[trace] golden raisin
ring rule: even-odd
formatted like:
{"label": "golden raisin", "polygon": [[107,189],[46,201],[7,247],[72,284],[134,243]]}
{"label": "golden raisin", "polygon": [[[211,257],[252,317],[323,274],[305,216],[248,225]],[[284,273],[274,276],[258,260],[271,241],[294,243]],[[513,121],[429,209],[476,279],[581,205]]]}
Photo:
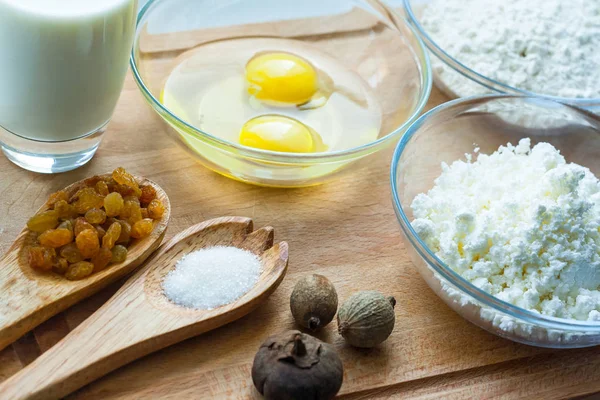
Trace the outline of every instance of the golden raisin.
{"label": "golden raisin", "polygon": [[53,271],[57,273],[62,275],[63,274],[67,271],[69,264],[67,260],[66,259],[61,257],[56,260],[52,268]]}
{"label": "golden raisin", "polygon": [[105,229],[102,226],[98,225],[94,227],[95,228],[97,232],[99,240],[103,240],[102,239],[106,233]]}
{"label": "golden raisin", "polygon": [[92,257],[91,261],[94,266],[93,272],[95,273],[105,269],[107,265],[111,262],[112,256],[112,251],[106,248],[101,248],[96,255]]}
{"label": "golden raisin", "polygon": [[148,210],[149,217],[153,219],[160,219],[164,213],[165,209],[165,208],[161,201],[157,199],[151,201],[147,208]]}
{"label": "golden raisin", "polygon": [[82,232],[89,229],[94,230],[95,228],[88,222],[82,217],[80,217],[75,220],[74,231],[74,233],[76,237]]}
{"label": "golden raisin", "polygon": [[142,205],[146,205],[156,198],[156,191],[153,186],[149,185],[148,185],[141,187],[141,192],[140,201]]}
{"label": "golden raisin", "polygon": [[43,268],[44,264],[44,248],[40,246],[33,246],[35,247],[30,247],[28,250],[28,262],[31,267],[36,268],[45,269]]}
{"label": "golden raisin", "polygon": [[124,197],[129,196],[135,196],[135,192],[134,189],[128,186],[124,185],[116,184],[115,187],[115,192],[119,193],[120,194]]}
{"label": "golden raisin", "polygon": [[138,239],[143,238],[149,236],[153,229],[153,221],[150,219],[143,219],[138,221],[132,226],[131,233],[131,237]]}
{"label": "golden raisin", "polygon": [[79,190],[74,197],[73,205],[76,211],[80,214],[84,214],[89,210],[93,208],[102,208],[104,201],[104,197],[100,195],[92,188],[84,188]]}
{"label": "golden raisin", "polygon": [[39,246],[29,247],[28,257],[28,261],[29,265],[33,268],[47,271],[52,269],[52,268],[56,254],[55,250],[52,248],[47,248]]}
{"label": "golden raisin", "polygon": [[39,213],[30,218],[27,225],[30,230],[39,234],[37,238],[38,245],[28,248],[29,263],[34,268],[47,271],[53,270],[69,279],[81,279],[95,272],[105,269],[111,262],[120,263],[127,259],[128,251],[126,246],[132,238],[145,238],[153,232],[153,220],[161,217],[165,211],[164,205],[158,200],[155,188],[150,185],[140,186],[135,177],[122,168],[116,168],[110,176],[94,176],[84,180],[84,186],[71,196],[64,190],[51,194],[46,204],[51,210]]}
{"label": "golden raisin", "polygon": [[71,220],[65,220],[58,225],[57,229],[66,229],[72,232],[74,231],[73,222],[72,224]]}
{"label": "golden raisin", "polygon": [[124,220],[128,218],[131,214],[132,206],[133,203],[129,202],[130,203],[124,203],[124,206],[119,215],[119,218]]}
{"label": "golden raisin", "polygon": [[124,168],[120,167],[113,171],[112,176],[113,178],[118,184],[127,186],[133,189],[134,194],[138,197],[141,195],[141,191],[137,182],[133,176],[127,172],[126,172]]}
{"label": "golden raisin", "polygon": [[84,185],[88,187],[95,187],[97,183],[103,180],[104,179],[103,177],[98,175],[94,175],[93,177],[87,178],[83,181]]}
{"label": "golden raisin", "polygon": [[45,247],[56,248],[61,247],[67,244],[72,242],[73,238],[73,232],[69,230],[64,228],[58,229],[51,229],[46,231],[39,236],[38,240],[41,245]]}
{"label": "golden raisin", "polygon": [[141,207],[137,202],[131,201],[125,201],[123,209],[120,218],[127,221],[132,225],[138,221],[142,220]]}
{"label": "golden raisin", "polygon": [[50,208],[53,208],[58,201],[66,201],[68,200],[68,196],[66,192],[63,190],[59,191],[51,194],[48,199],[46,203]]}
{"label": "golden raisin", "polygon": [[124,205],[124,201],[120,193],[114,192],[107,195],[104,199],[103,203],[106,215],[109,217],[114,217],[119,215],[122,211]]}
{"label": "golden raisin", "polygon": [[76,243],[77,247],[85,259],[90,258],[97,254],[100,248],[98,236],[96,231],[93,227],[92,229],[86,229],[76,236]]}
{"label": "golden raisin", "polygon": [[94,208],[92,208],[85,213],[85,220],[91,224],[100,224],[104,223],[106,219],[106,215],[105,211],[100,209]]}
{"label": "golden raisin", "polygon": [[111,176],[107,177],[103,177],[103,180],[106,184],[108,188],[109,192],[114,192],[117,184]]}
{"label": "golden raisin", "polygon": [[81,261],[82,262],[75,263],[70,265],[65,273],[65,277],[70,280],[77,280],[82,279],[88,276],[93,272],[94,266],[91,262]]}
{"label": "golden raisin", "polygon": [[70,263],[76,263],[83,260],[83,256],[75,243],[69,243],[60,249],[59,253],[61,257],[66,259]]}
{"label": "golden raisin", "polygon": [[95,186],[96,186],[96,190],[100,195],[105,196],[109,194],[109,189],[107,183],[103,181],[98,181]]}
{"label": "golden raisin", "polygon": [[103,225],[101,226],[105,229],[103,230],[107,230],[110,226],[113,223],[118,221],[118,219],[113,217],[108,217]]}
{"label": "golden raisin", "polygon": [[125,261],[128,252],[126,247],[121,245],[117,245],[112,248],[112,257],[111,262],[114,263],[120,263],[124,261]]}
{"label": "golden raisin", "polygon": [[119,239],[121,232],[121,225],[117,222],[113,222],[108,229],[102,240],[102,247],[106,248],[110,250],[114,246],[115,242]]}
{"label": "golden raisin", "polygon": [[50,194],[46,203],[49,207],[53,207],[59,200],[68,201],[69,196],[68,195],[64,190],[61,190]]}
{"label": "golden raisin", "polygon": [[131,224],[125,221],[121,220],[117,220],[117,221],[121,226],[121,233],[117,241],[117,243],[128,243],[130,239],[131,235]]}
{"label": "golden raisin", "polygon": [[66,200],[60,200],[55,204],[54,209],[56,211],[58,218],[63,219],[65,219],[76,218],[78,215],[73,205],[68,204]]}
{"label": "golden raisin", "polygon": [[125,196],[124,199],[125,202],[132,202],[136,203],[141,206],[139,198],[133,195],[128,195],[130,196]]}
{"label": "golden raisin", "polygon": [[57,212],[54,210],[49,210],[37,214],[30,218],[27,223],[27,226],[31,231],[40,233],[50,229],[56,228],[59,222]]}

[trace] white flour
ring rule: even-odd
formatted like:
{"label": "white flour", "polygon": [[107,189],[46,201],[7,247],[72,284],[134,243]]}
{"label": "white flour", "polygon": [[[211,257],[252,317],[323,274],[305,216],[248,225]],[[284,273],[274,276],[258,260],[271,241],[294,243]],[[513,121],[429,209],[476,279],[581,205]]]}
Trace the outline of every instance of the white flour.
{"label": "white flour", "polygon": [[[573,98],[600,98],[600,0],[438,0],[431,3],[423,12],[421,22],[434,41],[450,55],[468,67],[487,77],[517,88],[542,94]],[[465,78],[436,58],[432,58],[434,72],[446,87],[460,97],[486,93],[487,89]]]}

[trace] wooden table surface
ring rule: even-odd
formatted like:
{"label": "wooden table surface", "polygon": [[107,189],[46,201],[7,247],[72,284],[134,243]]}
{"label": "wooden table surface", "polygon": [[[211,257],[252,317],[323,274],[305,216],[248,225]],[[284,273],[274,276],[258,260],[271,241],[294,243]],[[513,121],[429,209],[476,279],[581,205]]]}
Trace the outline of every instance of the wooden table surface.
{"label": "wooden table surface", "polygon": [[[307,189],[268,189],[236,182],[216,174],[199,165],[165,133],[167,128],[146,104],[129,75],[112,123],[95,158],[83,168],[67,173],[49,176],[24,171],[0,156],[0,254],[4,253],[29,216],[42,204],[48,194],[76,180],[122,166],[159,183],[169,194],[173,209],[167,238],[193,224],[216,216],[235,215],[253,217],[256,226],[273,225],[277,239],[289,241],[290,261],[288,275],[274,295],[254,312],[236,322],[143,358],[114,372],[73,394],[73,399],[210,398],[246,399],[259,397],[252,385],[250,371],[253,355],[267,335],[295,327],[289,309],[289,295],[296,280],[309,272],[327,275],[335,285],[341,301],[357,290],[374,289],[396,296],[396,327],[390,338],[375,350],[357,350],[347,346],[335,331],[335,323],[330,324],[318,337],[336,345],[345,366],[345,378],[340,394],[343,399],[371,399],[412,398],[426,399],[509,398],[573,398],[600,391],[600,348],[556,351],[525,346],[496,337],[470,324],[453,312],[429,289],[408,260],[391,203],[388,175],[392,149],[377,154],[370,165],[329,184]],[[109,298],[119,285],[113,285],[43,324],[0,353],[0,380],[6,379],[59,340]],[[448,100],[434,89],[428,108]]]}

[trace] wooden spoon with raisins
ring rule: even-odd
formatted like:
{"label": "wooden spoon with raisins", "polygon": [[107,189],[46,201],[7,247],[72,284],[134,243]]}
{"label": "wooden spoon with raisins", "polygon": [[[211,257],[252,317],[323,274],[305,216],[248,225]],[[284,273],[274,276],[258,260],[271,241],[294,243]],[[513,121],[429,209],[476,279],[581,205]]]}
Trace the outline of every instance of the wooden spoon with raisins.
{"label": "wooden spoon with raisins", "polygon": [[155,183],[147,179],[133,176],[120,167],[111,174],[96,176],[77,182],[51,195],[48,200],[28,222],[0,263],[0,309],[2,313],[0,320],[0,350],[49,318],[131,272],[138,267],[159,247],[165,234],[170,215],[170,202],[165,192]]}

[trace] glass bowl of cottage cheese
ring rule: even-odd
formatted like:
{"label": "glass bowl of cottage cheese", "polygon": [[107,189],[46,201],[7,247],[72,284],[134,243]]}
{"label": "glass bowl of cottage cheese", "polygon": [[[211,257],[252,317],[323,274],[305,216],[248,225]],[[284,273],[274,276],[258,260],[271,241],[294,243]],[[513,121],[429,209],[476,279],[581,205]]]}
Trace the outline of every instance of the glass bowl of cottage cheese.
{"label": "glass bowl of cottage cheese", "polygon": [[600,180],[600,117],[590,112],[542,98],[504,95],[489,95],[451,101],[426,113],[411,126],[396,148],[391,167],[391,181],[394,206],[412,262],[434,292],[449,306],[467,320],[496,335],[530,345],[553,348],[578,348],[600,344]]}
{"label": "glass bowl of cottage cheese", "polygon": [[406,17],[415,28],[428,48],[435,55],[431,58],[434,84],[452,98],[499,92],[503,93],[540,96],[575,105],[600,114],[600,54],[597,50],[600,46],[600,0],[574,0],[567,2],[559,0],[395,0],[395,4],[403,1],[403,10]]}

